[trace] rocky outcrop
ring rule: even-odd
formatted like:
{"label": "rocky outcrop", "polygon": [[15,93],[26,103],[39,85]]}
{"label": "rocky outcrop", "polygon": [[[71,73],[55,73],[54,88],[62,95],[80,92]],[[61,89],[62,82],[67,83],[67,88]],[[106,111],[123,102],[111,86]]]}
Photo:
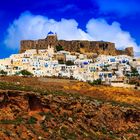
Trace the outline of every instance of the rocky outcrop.
{"label": "rocky outcrop", "polygon": [[42,94],[31,92],[21,91],[5,90],[1,90],[0,93],[0,139],[33,139],[37,140],[39,139],[43,140],[50,139],[84,139],[88,140],[95,139],[106,139],[110,140],[117,139],[115,140],[128,139],[134,139],[139,140],[140,138],[139,133],[140,135],[140,111],[136,109],[132,108],[115,105],[105,102],[96,100],[85,96],[81,96],[67,95],[66,96],[57,94]]}
{"label": "rocky outcrop", "polygon": [[89,53],[91,53],[99,55],[99,54],[112,55],[126,54],[127,55],[132,56],[134,55],[132,47],[126,48],[125,50],[121,51],[120,51],[115,48],[115,44],[110,42],[99,41],[95,41],[77,40],[68,41],[64,40],[57,40],[57,36],[49,36],[45,39],[35,40],[23,40],[19,43],[21,44],[20,49],[20,53],[22,53],[29,49],[45,49],[49,46],[47,45],[53,45],[54,47],[58,46],[62,46],[64,49],[64,50],[72,52]]}

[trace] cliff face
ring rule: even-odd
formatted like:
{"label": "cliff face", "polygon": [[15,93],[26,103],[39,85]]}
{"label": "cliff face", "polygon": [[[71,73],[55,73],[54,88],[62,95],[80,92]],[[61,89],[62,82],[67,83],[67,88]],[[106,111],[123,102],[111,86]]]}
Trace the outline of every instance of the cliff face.
{"label": "cliff face", "polygon": [[115,44],[110,42],[98,41],[90,41],[74,40],[70,41],[62,40],[57,40],[57,36],[49,36],[45,39],[37,40],[36,41],[32,40],[22,40],[20,44],[21,44],[20,49],[20,53],[22,53],[29,49],[45,49],[49,46],[47,45],[53,45],[54,47],[59,46],[61,46],[65,49],[64,50],[72,52],[89,53],[95,53],[99,55],[99,54],[112,55],[127,54],[125,55],[133,56],[133,48],[131,47],[126,49],[122,51],[120,51],[115,48]]}

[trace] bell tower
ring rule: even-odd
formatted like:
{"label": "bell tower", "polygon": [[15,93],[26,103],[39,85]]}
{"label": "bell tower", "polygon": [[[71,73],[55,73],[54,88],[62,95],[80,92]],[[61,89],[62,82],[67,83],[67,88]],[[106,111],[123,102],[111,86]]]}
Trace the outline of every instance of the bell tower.
{"label": "bell tower", "polygon": [[50,31],[47,36],[45,40],[46,40],[48,45],[55,46],[57,42],[57,34],[52,32],[53,31]]}
{"label": "bell tower", "polygon": [[56,46],[58,39],[57,38],[57,34],[52,32],[51,30],[47,35],[47,38],[46,36],[45,41],[48,47],[47,49],[51,50],[50,49],[52,50],[53,49],[55,53],[56,49],[55,46]]}

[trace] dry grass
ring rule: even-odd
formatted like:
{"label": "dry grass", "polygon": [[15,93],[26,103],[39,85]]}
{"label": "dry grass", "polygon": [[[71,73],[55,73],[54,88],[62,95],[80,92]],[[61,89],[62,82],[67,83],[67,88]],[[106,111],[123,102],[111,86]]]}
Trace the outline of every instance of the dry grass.
{"label": "dry grass", "polygon": [[82,94],[93,97],[99,99],[109,101],[113,101],[118,102],[125,103],[133,105],[140,106],[140,91],[136,90],[129,89],[125,88],[120,88],[105,86],[92,86],[87,83],[70,80],[63,79],[59,79],[45,78],[47,79],[41,78],[31,78],[13,77],[0,77],[0,81],[16,83],[22,85],[26,86],[30,86],[36,89],[43,89],[51,91],[62,91],[68,93],[75,93]]}

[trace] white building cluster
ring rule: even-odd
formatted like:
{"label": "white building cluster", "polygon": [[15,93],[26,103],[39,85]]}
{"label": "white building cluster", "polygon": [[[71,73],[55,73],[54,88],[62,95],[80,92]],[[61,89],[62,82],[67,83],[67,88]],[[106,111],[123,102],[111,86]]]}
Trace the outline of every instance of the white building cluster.
{"label": "white building cluster", "polygon": [[[107,81],[108,80],[109,82],[114,81],[120,81],[124,79],[125,75],[131,72],[131,66],[135,66],[140,74],[140,65],[137,61],[133,62],[133,58],[129,56],[125,55],[112,56],[106,55],[99,55],[97,58],[93,59],[88,59],[88,57],[84,54],[76,53],[74,54],[66,51],[62,51],[54,52],[54,48],[50,46],[49,45],[48,49],[40,50],[36,51],[36,49],[26,50],[24,53],[11,55],[9,58],[3,59],[0,60],[0,70],[6,71],[8,75],[15,75],[21,71],[22,70],[26,70],[32,73],[34,76],[41,77],[45,76],[52,77],[52,76],[59,77],[73,78],[82,81],[93,81],[99,79],[103,81]],[[60,55],[63,54],[65,57],[65,62],[69,61],[73,63],[73,65],[68,65],[67,63],[61,64],[60,65],[59,61],[53,56]]]}

